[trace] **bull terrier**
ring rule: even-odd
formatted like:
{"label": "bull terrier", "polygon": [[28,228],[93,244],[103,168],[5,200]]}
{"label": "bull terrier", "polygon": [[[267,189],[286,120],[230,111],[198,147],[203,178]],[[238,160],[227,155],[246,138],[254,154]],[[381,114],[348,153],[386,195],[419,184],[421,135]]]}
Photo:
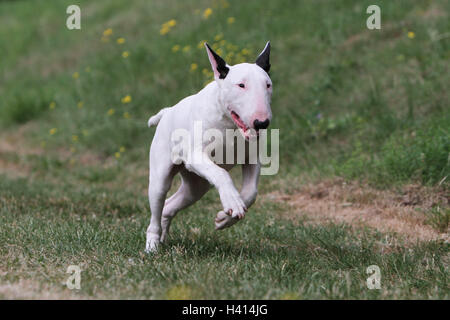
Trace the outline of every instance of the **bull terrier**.
{"label": "bull terrier", "polygon": [[[181,129],[193,132],[195,123],[201,123],[203,130],[213,129],[222,133],[226,130],[238,130],[246,145],[252,139],[258,139],[258,133],[269,126],[272,116],[271,108],[272,82],[268,74],[270,67],[270,43],[269,41],[254,63],[242,63],[230,66],[205,42],[205,47],[214,75],[214,80],[197,93],[183,99],[174,106],[162,109],[148,120],[148,126],[157,125],[150,150],[149,159],[150,166],[148,194],[151,212],[151,219],[146,235],[146,252],[156,251],[159,244],[167,238],[171,221],[179,211],[199,200],[213,185],[218,191],[223,209],[216,214],[215,225],[217,230],[229,227],[244,217],[247,210],[255,201],[261,166],[259,161],[242,164],[243,181],[241,191],[238,192],[228,172],[236,163],[218,163],[205,151],[206,141],[182,151],[188,154],[190,161],[186,161],[186,157],[178,159],[174,158],[174,142],[171,137],[174,131]],[[181,184],[178,190],[166,201],[166,195],[170,188],[174,177],[179,173],[181,177]],[[215,143],[222,143],[225,151],[226,144],[234,142],[223,142],[219,138]]]}

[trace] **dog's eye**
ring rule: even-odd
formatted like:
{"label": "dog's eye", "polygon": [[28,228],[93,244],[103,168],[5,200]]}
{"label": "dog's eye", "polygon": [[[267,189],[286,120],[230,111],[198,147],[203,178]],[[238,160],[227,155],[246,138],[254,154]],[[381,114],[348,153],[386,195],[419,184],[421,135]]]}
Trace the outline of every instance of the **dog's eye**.
{"label": "dog's eye", "polygon": [[271,84],[267,84],[267,88],[270,88],[271,86]]}
{"label": "dog's eye", "polygon": [[245,84],[241,83],[237,85],[240,86],[238,87],[245,88]]}

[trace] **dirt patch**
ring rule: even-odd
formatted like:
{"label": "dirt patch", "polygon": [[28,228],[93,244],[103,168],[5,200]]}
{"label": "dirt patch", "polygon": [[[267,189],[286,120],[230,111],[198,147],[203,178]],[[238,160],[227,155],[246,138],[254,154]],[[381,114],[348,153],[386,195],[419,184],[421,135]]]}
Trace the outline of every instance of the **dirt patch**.
{"label": "dirt patch", "polygon": [[105,158],[98,154],[93,152],[85,151],[78,153],[73,153],[68,147],[64,148],[62,147],[52,150],[46,150],[45,147],[32,145],[27,141],[26,133],[33,130],[34,123],[28,123],[18,127],[13,131],[6,131],[1,133],[0,146],[0,173],[13,177],[26,177],[30,175],[32,170],[32,166],[28,164],[25,160],[27,156],[43,156],[48,155],[64,162],[70,162],[70,165],[92,166],[109,165],[114,162],[114,158],[110,157],[109,159]]}
{"label": "dirt patch", "polygon": [[431,4],[427,10],[425,11],[420,11],[416,13],[424,19],[429,19],[445,17],[447,16],[446,10],[443,10],[442,8],[435,4]]}
{"label": "dirt patch", "polygon": [[85,299],[74,291],[60,289],[56,288],[52,288],[48,286],[39,284],[30,280],[21,280],[17,282],[0,284],[0,299],[33,299],[56,300],[64,299],[66,300]]}
{"label": "dirt patch", "polygon": [[[352,35],[345,40],[340,46],[341,49],[351,49],[357,44],[365,43],[370,41],[372,45],[375,44],[373,37],[373,31],[366,28],[365,30],[356,34]],[[395,23],[386,23],[382,25],[383,35],[384,36],[383,40],[385,41],[384,45],[391,45],[394,43],[404,35],[400,29],[405,26]]]}
{"label": "dirt patch", "polygon": [[[411,11],[407,20],[399,23],[382,23],[382,31],[386,40],[389,41],[385,45],[393,44],[397,40],[401,38],[407,36],[403,30],[412,22],[409,21],[420,19],[428,22],[430,20],[446,17],[447,15],[446,11],[441,8],[436,4],[432,4],[425,10],[417,10]],[[370,41],[373,37],[373,31],[367,29],[361,32],[350,36],[342,43],[341,48],[347,49],[351,49],[355,45],[364,42]]]}
{"label": "dirt patch", "polygon": [[1,151],[0,153],[0,174],[4,174],[10,177],[15,178],[23,178],[29,176],[30,170],[30,168],[25,166],[19,165],[15,163],[6,161],[2,159],[1,155]]}
{"label": "dirt patch", "polygon": [[[29,279],[20,279],[17,281],[7,281],[3,280],[0,284],[0,299],[36,299],[55,300],[66,299],[64,300],[87,299],[76,290],[71,290],[66,287],[65,283],[63,283],[59,286],[52,285],[49,283],[42,283]],[[3,269],[0,269],[0,278],[4,277],[9,273]]]}
{"label": "dirt patch", "polygon": [[412,241],[421,240],[425,241],[441,239],[450,242],[449,231],[442,233],[426,224],[427,216],[426,212],[436,205],[449,206],[449,195],[442,191],[415,185],[406,186],[399,190],[379,190],[354,182],[346,182],[342,180],[334,180],[304,186],[297,192],[293,194],[283,194],[275,191],[264,196],[268,199],[285,204],[290,208],[285,216],[291,219],[308,223],[322,224],[328,222],[346,223],[358,227],[368,226],[383,232],[395,232]]}
{"label": "dirt patch", "polygon": [[30,123],[17,127],[14,131],[4,132],[1,133],[0,146],[0,153],[15,153],[21,155],[39,155],[43,153],[43,149],[36,146],[32,147],[27,143],[25,143],[25,136],[26,132],[32,129],[32,125],[33,124]]}
{"label": "dirt patch", "polygon": [[107,158],[96,153],[89,151],[84,150],[78,153],[73,153],[70,149],[66,148],[62,148],[60,147],[51,153],[57,155],[60,160],[65,162],[71,160],[78,165],[83,166],[111,166],[114,162],[114,158],[112,157]]}
{"label": "dirt patch", "polygon": [[25,143],[25,133],[31,128],[31,124],[26,124],[19,127],[14,131],[10,132],[2,132],[0,142],[0,173],[13,177],[27,177],[30,173],[30,167],[21,161],[17,161],[17,157],[19,158],[23,156],[32,155],[39,155],[43,153],[43,149]]}

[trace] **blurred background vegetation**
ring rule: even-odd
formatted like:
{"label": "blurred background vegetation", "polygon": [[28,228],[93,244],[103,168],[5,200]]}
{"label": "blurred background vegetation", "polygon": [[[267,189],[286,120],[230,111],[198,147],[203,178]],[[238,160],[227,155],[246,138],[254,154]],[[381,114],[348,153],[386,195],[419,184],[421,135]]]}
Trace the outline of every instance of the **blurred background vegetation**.
{"label": "blurred background vegetation", "polygon": [[[343,224],[292,224],[289,217],[300,213],[280,204],[304,184],[340,179],[346,184],[359,183],[403,197],[400,189],[411,184],[440,198],[423,210],[427,223],[448,236],[449,214],[450,134],[449,95],[450,73],[450,2],[446,0],[335,0],[279,0],[275,1],[197,0],[75,1],[81,8],[81,30],[66,29],[66,9],[74,0],[0,1],[0,231],[1,281],[40,281],[43,292],[56,292],[56,297],[73,297],[54,284],[63,283],[67,264],[83,264],[83,297],[193,298],[448,298],[448,243],[436,242],[403,245],[400,238],[364,228],[354,230]],[[212,221],[220,205],[214,191],[174,220],[172,240],[156,259],[141,256],[149,214],[146,194],[148,179],[148,152],[154,130],[146,127],[148,117],[198,91],[213,78],[203,44],[205,40],[230,63],[253,62],[268,39],[272,43],[273,117],[271,128],[280,128],[280,174],[261,178],[259,199],[246,220],[223,233],[213,232]],[[383,290],[366,290],[366,266],[375,263],[383,269]],[[367,7],[373,3],[381,7],[381,30],[366,29]],[[36,290],[34,284],[21,283],[16,293]],[[393,204],[397,209],[415,201],[414,196]],[[366,203],[376,194],[371,188]],[[320,191],[314,191],[320,205]]]}
{"label": "blurred background vegetation", "polygon": [[27,124],[26,138],[48,150],[64,149],[72,153],[69,160],[76,162],[79,155],[89,150],[105,158],[116,156],[130,161],[146,159],[152,132],[144,127],[148,117],[163,107],[173,105],[183,97],[198,92],[212,77],[202,42],[207,41],[231,64],[254,60],[268,39],[272,41],[272,77],[274,84],[273,110],[274,118],[272,128],[280,128],[281,175],[335,175],[366,179],[379,184],[413,181],[427,184],[448,183],[450,142],[449,97],[448,93],[450,45],[448,12],[450,8],[449,1],[378,1],[382,11],[382,30],[366,29],[366,8],[371,1],[274,1],[261,4],[257,1],[182,1],[174,5],[161,1],[136,1],[132,3],[117,1],[79,1],[82,11],[82,30],[70,32],[65,26],[67,1],[6,1],[0,6],[1,30],[1,48],[0,117],[3,132]]}

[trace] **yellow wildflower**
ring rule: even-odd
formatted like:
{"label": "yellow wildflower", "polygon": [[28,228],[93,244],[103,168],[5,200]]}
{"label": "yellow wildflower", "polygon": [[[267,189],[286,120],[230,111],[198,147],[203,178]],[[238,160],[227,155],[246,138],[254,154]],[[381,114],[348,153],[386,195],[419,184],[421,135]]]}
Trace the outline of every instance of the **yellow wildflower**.
{"label": "yellow wildflower", "polygon": [[204,68],[202,71],[203,75],[207,78],[212,78],[214,74],[213,71],[207,70],[209,69]]}
{"label": "yellow wildflower", "polygon": [[172,28],[176,25],[176,20],[172,19],[164,23],[163,24],[160,30],[160,34],[163,35],[167,34],[171,29]]}
{"label": "yellow wildflower", "polygon": [[208,9],[205,9],[203,13],[203,17],[204,19],[208,19],[211,14],[212,14],[212,9],[210,8],[206,8]]}
{"label": "yellow wildflower", "polygon": [[115,158],[118,159],[119,159],[121,155],[120,152],[115,152]]}
{"label": "yellow wildflower", "polygon": [[108,110],[107,114],[110,116],[112,116],[115,112],[116,111],[112,108]]}
{"label": "yellow wildflower", "polygon": [[122,51],[122,56],[123,58],[127,58],[129,55],[129,51],[124,51],[123,53]]}
{"label": "yellow wildflower", "polygon": [[211,69],[211,71],[208,71],[207,76],[206,74],[207,78],[208,78],[213,80],[214,78],[214,73]]}
{"label": "yellow wildflower", "polygon": [[185,53],[189,52],[190,50],[190,46],[188,45],[184,47],[183,47],[182,51]]}
{"label": "yellow wildflower", "polygon": [[129,103],[133,100],[132,99],[130,95],[127,95],[121,99],[121,102],[124,104]]}
{"label": "yellow wildflower", "polygon": [[53,128],[49,130],[49,134],[52,135],[56,134],[58,130],[57,128]]}
{"label": "yellow wildflower", "polygon": [[129,119],[130,117],[130,116],[129,112],[125,112],[124,111],[123,116],[125,119]]}
{"label": "yellow wildflower", "polygon": [[174,45],[172,48],[172,52],[176,52],[180,50],[180,45]]}
{"label": "yellow wildflower", "polygon": [[233,24],[235,22],[235,18],[233,17],[228,17],[227,22],[229,24]]}
{"label": "yellow wildflower", "polygon": [[204,43],[207,41],[204,40],[202,40],[198,43],[197,48],[199,49],[203,49],[204,47]]}
{"label": "yellow wildflower", "polygon": [[223,8],[228,8],[230,4],[229,3],[228,1],[224,0],[221,2],[222,9]]}
{"label": "yellow wildflower", "polygon": [[120,154],[121,153],[125,152],[126,148],[125,150],[125,147],[121,146],[119,149]]}
{"label": "yellow wildflower", "polygon": [[56,103],[53,101],[49,104],[49,108],[52,109],[54,109],[56,107]]}
{"label": "yellow wildflower", "polygon": [[74,142],[78,142],[78,136],[76,135],[72,135],[72,141]]}
{"label": "yellow wildflower", "polygon": [[219,40],[223,39],[223,33],[219,33],[221,34],[217,34],[214,38],[215,41],[219,41]]}
{"label": "yellow wildflower", "polygon": [[125,43],[125,38],[121,37],[116,40],[116,41],[118,44],[122,44]]}
{"label": "yellow wildflower", "polygon": [[81,101],[77,103],[77,107],[81,109],[82,107],[83,109],[84,104],[85,103]]}
{"label": "yellow wildflower", "polygon": [[245,48],[241,50],[241,54],[245,56],[250,54],[250,51],[247,49]]}
{"label": "yellow wildflower", "polygon": [[74,79],[78,79],[79,77],[79,73],[78,72],[74,72],[72,76]]}
{"label": "yellow wildflower", "polygon": [[106,29],[103,33],[103,36],[109,36],[113,34],[113,30],[110,28]]}
{"label": "yellow wildflower", "polygon": [[297,293],[293,292],[287,292],[285,293],[278,299],[283,300],[297,300],[301,299],[301,295],[300,297]]}
{"label": "yellow wildflower", "polygon": [[239,48],[235,45],[229,43],[226,47],[228,51],[237,51],[238,49]]}
{"label": "yellow wildflower", "polygon": [[216,52],[220,57],[223,53],[223,52],[221,48],[218,48],[216,51]]}
{"label": "yellow wildflower", "polygon": [[407,33],[407,35],[409,39],[414,39],[415,37],[415,33],[411,31]]}
{"label": "yellow wildflower", "polygon": [[167,26],[162,25],[164,26],[160,29],[160,34],[163,35],[167,34],[170,30],[171,29]]}
{"label": "yellow wildflower", "polygon": [[193,295],[193,293],[192,289],[185,285],[178,285],[169,289],[166,293],[166,299],[171,300],[187,300],[192,299]]}
{"label": "yellow wildflower", "polygon": [[192,72],[196,70],[198,67],[199,66],[195,63],[192,63],[190,67],[190,71]]}

